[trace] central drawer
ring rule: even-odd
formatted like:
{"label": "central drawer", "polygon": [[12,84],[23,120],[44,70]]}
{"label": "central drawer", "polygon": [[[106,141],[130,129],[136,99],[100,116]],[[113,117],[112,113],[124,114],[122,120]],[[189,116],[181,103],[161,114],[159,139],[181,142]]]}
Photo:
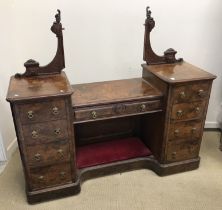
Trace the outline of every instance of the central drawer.
{"label": "central drawer", "polygon": [[87,108],[77,109],[74,112],[75,117],[75,121],[84,121],[100,119],[110,117],[112,117],[124,115],[129,115],[141,113],[145,113],[155,111],[161,111],[161,102],[160,100],[157,100],[153,101],[142,101],[140,102],[122,103],[110,105],[99,106]]}

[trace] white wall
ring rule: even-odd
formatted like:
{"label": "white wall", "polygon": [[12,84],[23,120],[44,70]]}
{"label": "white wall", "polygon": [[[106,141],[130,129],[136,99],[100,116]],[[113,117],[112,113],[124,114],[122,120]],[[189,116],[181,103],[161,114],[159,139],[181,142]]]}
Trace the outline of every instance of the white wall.
{"label": "white wall", "polygon": [[66,63],[66,71],[72,83],[92,82],[96,81],[120,79],[141,76],[141,68],[143,48],[143,41],[145,13],[145,9],[148,4],[151,8],[152,14],[156,22],[156,26],[152,34],[152,40],[153,48],[160,54],[169,47],[172,47],[178,51],[178,57],[182,57],[187,61],[204,69],[218,76],[214,83],[207,118],[207,126],[214,127],[218,125],[220,110],[220,104],[222,96],[221,91],[221,72],[222,60],[221,45],[222,30],[221,17],[222,1],[218,0],[185,0],[170,0],[166,1],[156,0],[151,0],[147,1],[143,0],[95,0],[91,1],[81,0],[47,0],[43,1],[25,0],[16,1],[10,0],[0,0],[0,7],[1,28],[0,43],[0,53],[1,57],[0,66],[1,71],[0,84],[0,108],[1,112],[0,121],[0,128],[4,141],[5,148],[11,147],[15,134],[10,111],[9,104],[5,102],[5,97],[10,75],[24,71],[23,63],[29,58],[33,58],[40,62],[41,66],[46,64],[53,58],[56,48],[56,40],[50,29],[57,8],[60,8],[62,12],[62,22],[66,30],[64,32],[64,39]]}

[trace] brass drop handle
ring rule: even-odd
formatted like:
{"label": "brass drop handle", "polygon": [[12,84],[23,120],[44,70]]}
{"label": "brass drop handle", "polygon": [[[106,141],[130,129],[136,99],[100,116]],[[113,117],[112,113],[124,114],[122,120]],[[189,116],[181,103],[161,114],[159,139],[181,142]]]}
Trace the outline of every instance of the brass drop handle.
{"label": "brass drop handle", "polygon": [[58,115],[59,113],[59,111],[58,106],[57,108],[56,106],[52,108],[52,112],[54,115]]}
{"label": "brass drop handle", "polygon": [[177,113],[177,117],[181,117],[183,115],[183,111],[182,110],[178,110]]}
{"label": "brass drop handle", "polygon": [[31,110],[27,112],[27,115],[29,119],[32,119],[34,116],[34,112]]}
{"label": "brass drop handle", "polygon": [[172,158],[175,159],[176,157],[177,152],[176,154],[176,152],[172,152]]}
{"label": "brass drop handle", "polygon": [[60,179],[64,179],[66,175],[67,174],[63,171],[61,172],[60,173]]}
{"label": "brass drop handle", "polygon": [[175,129],[174,134],[176,136],[178,136],[179,132],[179,130],[177,129]]}
{"label": "brass drop handle", "polygon": [[44,175],[43,177],[42,175],[38,177],[38,180],[42,182],[44,179]]}
{"label": "brass drop handle", "polygon": [[96,111],[92,111],[91,114],[93,119],[96,119],[97,118],[97,114]]}
{"label": "brass drop handle", "polygon": [[37,155],[36,153],[34,157],[36,161],[40,161],[41,159],[41,154],[37,153]]}
{"label": "brass drop handle", "polygon": [[200,97],[204,97],[206,93],[205,92],[205,91],[201,89],[199,90],[198,91],[198,96]]}
{"label": "brass drop handle", "polygon": [[143,112],[146,111],[146,105],[145,104],[141,104],[140,106],[140,110]]}
{"label": "brass drop handle", "polygon": [[198,107],[196,107],[195,110],[196,113],[199,113],[200,112],[200,108]]}
{"label": "brass drop handle", "polygon": [[183,90],[181,93],[180,91],[180,95],[179,93],[181,99],[184,99],[186,96],[185,92]]}
{"label": "brass drop handle", "polygon": [[32,138],[37,138],[38,136],[38,132],[35,130],[33,130],[31,134]]}
{"label": "brass drop handle", "polygon": [[59,135],[61,134],[61,130],[62,129],[58,128],[54,130],[54,134],[58,136]]}
{"label": "brass drop handle", "polygon": [[197,129],[198,128],[194,127],[191,129],[192,134],[196,133]]}
{"label": "brass drop handle", "polygon": [[57,152],[60,158],[62,159],[64,157],[64,153],[62,149],[59,149]]}

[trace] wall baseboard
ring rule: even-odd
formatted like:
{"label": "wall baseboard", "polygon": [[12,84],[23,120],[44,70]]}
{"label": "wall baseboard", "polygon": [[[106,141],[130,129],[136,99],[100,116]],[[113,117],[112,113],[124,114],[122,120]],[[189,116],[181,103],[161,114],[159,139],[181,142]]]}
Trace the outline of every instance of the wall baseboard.
{"label": "wall baseboard", "polygon": [[205,124],[204,128],[206,129],[210,128],[217,129],[221,129],[220,124],[217,122],[210,121],[206,121]]}
{"label": "wall baseboard", "polygon": [[7,162],[5,160],[4,162],[0,162],[0,174],[3,172],[6,166]]}
{"label": "wall baseboard", "polygon": [[16,150],[18,146],[17,142],[17,138],[13,139],[13,140],[8,146],[6,150],[7,155],[7,159],[8,161]]}
{"label": "wall baseboard", "polygon": [[13,140],[6,149],[6,155],[5,160],[1,161],[0,162],[0,174],[3,172],[7,164],[11,157],[14,153],[16,150],[18,146],[17,142],[17,138],[13,139]]}

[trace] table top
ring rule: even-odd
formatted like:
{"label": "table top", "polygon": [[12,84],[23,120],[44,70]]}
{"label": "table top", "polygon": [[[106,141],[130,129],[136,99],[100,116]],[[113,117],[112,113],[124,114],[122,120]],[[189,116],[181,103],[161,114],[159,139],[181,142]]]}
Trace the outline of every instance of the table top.
{"label": "table top", "polygon": [[204,80],[214,79],[217,77],[216,76],[205,71],[195,66],[183,61],[184,62],[170,64],[152,65],[143,64],[142,66],[144,69],[149,71],[158,77],[166,82],[171,83],[177,83],[193,81]]}
{"label": "table top", "polygon": [[143,99],[150,100],[160,98],[162,97],[162,93],[160,91],[153,87],[147,82],[141,78],[134,78],[132,79],[117,80],[111,81],[99,82],[82,84],[72,85],[72,88],[74,92],[72,96],[72,102],[74,107],[78,107],[104,104],[120,102],[124,101],[139,100]]}
{"label": "table top", "polygon": [[13,76],[11,77],[8,91],[7,96],[7,100],[10,101],[28,100],[31,99],[38,99],[51,96],[58,96],[72,94],[72,90],[68,80],[65,73],[63,72],[60,74],[49,75],[43,76],[39,76],[25,77],[17,78]]}

